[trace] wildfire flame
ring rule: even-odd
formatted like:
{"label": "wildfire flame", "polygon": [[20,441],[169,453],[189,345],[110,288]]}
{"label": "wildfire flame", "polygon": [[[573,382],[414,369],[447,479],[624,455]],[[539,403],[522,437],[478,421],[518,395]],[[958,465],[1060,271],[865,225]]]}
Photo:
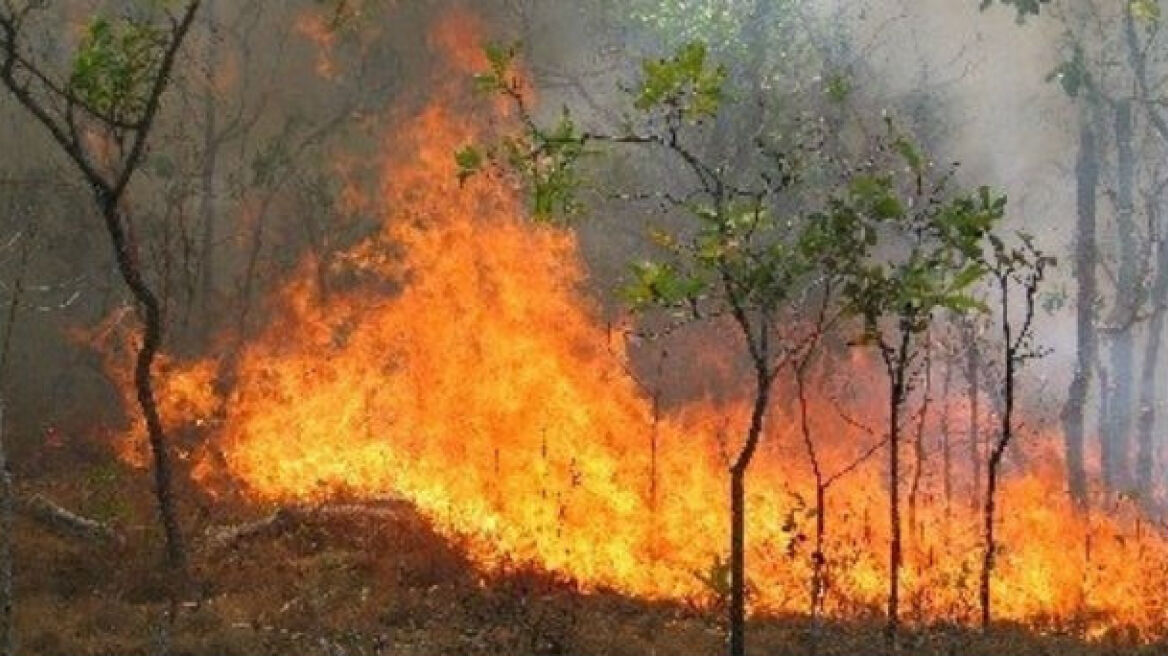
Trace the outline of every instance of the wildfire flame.
{"label": "wildfire flame", "polygon": [[[388,130],[381,196],[384,229],[343,258],[362,282],[322,297],[312,263],[282,289],[270,328],[246,344],[230,364],[230,386],[194,473],[209,487],[228,475],[259,501],[305,501],[336,495],[403,495],[444,532],[463,540],[484,569],[527,561],[580,582],[647,598],[704,599],[717,587],[717,558],[726,552],[726,451],[733,452],[747,412],[740,403],[691,402],[655,421],[651,400],[630,375],[626,350],[616,344],[584,289],[587,277],[573,232],[528,222],[521,198],[503,182],[481,176],[460,187],[452,153],[481,137],[486,121],[473,120],[463,84],[435,85],[431,104]],[[1080,515],[1066,499],[1059,465],[1014,474],[1003,484],[999,559],[993,583],[996,616],[1047,629],[1075,628],[1093,633],[1121,626],[1150,636],[1168,625],[1168,540],[1132,508],[1109,514]],[[814,490],[793,414],[776,405],[767,437],[748,479],[748,573],[753,611],[805,612],[810,603]],[[938,480],[924,480],[916,519],[919,528],[908,529],[904,605],[910,621],[975,618],[981,520],[968,499],[942,503]],[[846,618],[879,609],[886,591],[888,522],[882,458],[878,455],[832,487],[828,495],[828,612]],[[222,362],[165,362],[161,394],[171,427],[215,413],[208,395]],[[828,469],[854,461],[875,440],[842,420],[827,398],[812,399],[816,434]],[[454,12],[435,28],[432,44],[446,56],[447,80],[484,68],[472,17]],[[863,358],[844,365],[863,370]]]}

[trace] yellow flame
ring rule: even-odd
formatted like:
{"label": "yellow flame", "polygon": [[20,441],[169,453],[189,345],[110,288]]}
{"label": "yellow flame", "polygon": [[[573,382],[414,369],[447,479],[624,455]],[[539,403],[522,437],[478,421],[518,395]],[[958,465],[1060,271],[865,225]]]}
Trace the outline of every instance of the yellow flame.
{"label": "yellow flame", "polygon": [[[572,232],[528,222],[521,200],[509,186],[484,176],[459,186],[452,153],[480,137],[488,120],[474,120],[461,85],[435,86],[431,105],[388,129],[381,195],[384,229],[346,255],[346,264],[394,287],[394,292],[355,289],[319,296],[312,263],[283,288],[270,328],[246,345],[231,366],[232,389],[223,400],[209,398],[218,362],[164,363],[164,412],[171,427],[223,408],[195,474],[213,488],[226,473],[259,501],[306,501],[337,494],[406,496],[445,533],[462,538],[484,569],[521,560],[574,578],[589,588],[608,588],[648,598],[706,599],[712,590],[700,579],[726,550],[726,451],[733,451],[746,414],[741,403],[692,402],[654,423],[650,402],[628,373],[630,365],[583,290],[587,278]],[[1131,507],[1108,515],[1080,515],[1066,500],[1059,466],[1011,476],[1001,489],[1001,551],[993,584],[997,616],[1042,628],[1076,628],[1095,633],[1123,625],[1148,636],[1161,632],[1168,619],[1168,542]],[[766,441],[748,480],[748,570],[755,611],[804,611],[809,607],[814,500],[795,417],[776,404]],[[906,529],[905,606],[909,621],[976,618],[977,578],[981,555],[980,516],[967,499],[944,504],[936,480],[927,479],[921,491],[916,526]],[[877,456],[831,488],[828,498],[829,613],[846,618],[881,607],[886,590],[888,523],[882,458]],[[814,398],[815,427],[829,470],[849,464],[873,439],[842,420],[827,398]],[[431,42],[448,56],[446,80],[484,67],[472,18],[455,12],[436,27]],[[846,365],[861,377],[871,364],[859,355]],[[859,399],[879,409],[880,399]]]}

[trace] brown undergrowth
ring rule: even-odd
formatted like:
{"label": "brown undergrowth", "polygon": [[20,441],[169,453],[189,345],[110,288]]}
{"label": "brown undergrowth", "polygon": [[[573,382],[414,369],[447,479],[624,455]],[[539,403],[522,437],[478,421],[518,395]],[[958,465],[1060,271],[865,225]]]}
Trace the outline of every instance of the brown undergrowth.
{"label": "brown undergrowth", "polygon": [[[24,490],[43,493],[80,512],[108,520],[127,536],[125,544],[103,547],[76,544],[48,535],[27,521],[17,522],[17,635],[21,654],[53,656],[142,655],[155,653],[160,640],[167,639],[174,654],[196,656],[342,656],[465,654],[591,654],[638,656],[648,654],[717,654],[724,651],[721,615],[713,598],[684,604],[649,602],[602,591],[582,591],[574,583],[520,564],[502,564],[489,573],[475,569],[459,545],[439,536],[425,519],[408,509],[388,515],[336,514],[307,519],[224,547],[203,538],[206,528],[251,520],[270,511],[230,499],[209,499],[187,489],[185,520],[193,546],[192,581],[172,624],[165,621],[167,587],[159,572],[160,553],[145,479],[125,470],[106,468],[65,479],[58,474],[24,483]],[[1120,656],[1164,654],[1168,644],[1136,646],[1117,636],[1087,644],[1070,636],[1038,636],[1019,627],[998,626],[989,635],[956,626],[935,625],[906,636],[906,655]],[[751,629],[751,653],[795,656],[809,653],[809,623],[802,617],[754,618]],[[819,653],[839,656],[874,653],[879,643],[881,620],[875,610],[871,620],[825,626]]]}

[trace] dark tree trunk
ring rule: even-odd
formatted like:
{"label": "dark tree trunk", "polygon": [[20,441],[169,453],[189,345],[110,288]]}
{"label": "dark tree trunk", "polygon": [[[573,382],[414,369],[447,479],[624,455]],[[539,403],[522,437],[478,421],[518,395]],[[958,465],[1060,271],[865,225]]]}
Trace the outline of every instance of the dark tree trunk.
{"label": "dark tree trunk", "polygon": [[731,584],[729,613],[730,635],[730,643],[729,650],[730,656],[744,656],[746,652],[745,641],[745,498],[744,481],[745,471],[734,467],[731,471],[731,552],[730,556]]}
{"label": "dark tree trunk", "polygon": [[917,508],[926,454],[924,441],[926,424],[932,399],[932,363],[931,346],[926,343],[925,362],[925,369],[923,383],[923,396],[913,442],[913,470],[908,499],[908,521],[910,532],[910,550],[918,537],[918,533],[920,529],[917,519]]}
{"label": "dark tree trunk", "polygon": [[136,361],[134,379],[137,399],[144,415],[154,468],[154,489],[164,535],[167,566],[175,573],[181,573],[185,568],[185,555],[174,501],[171,464],[166,437],[159,414],[152,383],[152,365],[161,345],[163,320],[160,303],[146,282],[139,267],[138,261],[127,238],[124,221],[118,208],[116,199],[105,197],[99,193],[99,202],[103,209],[103,218],[112,242],[119,272],[138,304],[143,322],[143,334]]}
{"label": "dark tree trunk", "polygon": [[1012,419],[1014,408],[1015,371],[1018,360],[1008,314],[1009,309],[1008,282],[1003,282],[1002,287],[1002,312],[1003,338],[1005,346],[1004,373],[1002,381],[1003,403],[999,438],[994,443],[988,460],[987,481],[983,520],[984,537],[982,569],[980,579],[981,622],[983,630],[988,630],[991,619],[991,578],[996,556],[995,525],[996,495],[1001,463],[1006,450],[1012,439]]}
{"label": "dark tree trunk", "polygon": [[900,573],[903,560],[903,548],[900,503],[900,460],[901,416],[908,393],[906,374],[910,355],[909,350],[912,343],[912,336],[906,320],[900,327],[901,335],[898,348],[883,347],[889,382],[889,409],[888,426],[889,458],[888,481],[890,530],[889,561],[889,584],[887,604],[887,621],[885,629],[886,646],[889,653],[896,653],[899,627]]}
{"label": "dark tree trunk", "polygon": [[13,585],[14,565],[12,544],[14,532],[13,524],[16,502],[12,476],[5,447],[4,402],[10,350],[24,291],[24,278],[32,251],[31,235],[26,234],[22,245],[18,271],[13,283],[5,320],[3,340],[0,344],[0,656],[15,656],[14,615],[14,590]]}
{"label": "dark tree trunk", "polygon": [[1066,454],[1067,482],[1070,495],[1077,505],[1085,507],[1087,499],[1087,484],[1084,460],[1085,411],[1091,377],[1097,354],[1097,339],[1094,322],[1094,304],[1097,293],[1096,274],[1096,229],[1097,189],[1099,180],[1098,147],[1089,116],[1086,111],[1081,118],[1078,159],[1076,169],[1077,201],[1077,216],[1073,273],[1078,283],[1076,310],[1077,358],[1062,415]]}
{"label": "dark tree trunk", "polygon": [[899,391],[891,393],[889,429],[889,476],[890,524],[891,532],[889,558],[889,585],[887,605],[886,642],[891,652],[895,650],[899,625],[900,571],[902,563],[902,546],[899,483],[900,410],[902,401]]}
{"label": "dark tree trunk", "polygon": [[[143,161],[163,94],[169,85],[178,53],[196,16],[201,0],[189,0],[180,19],[172,22],[168,41],[163,50],[143,108],[130,129],[111,124],[104,125],[126,148],[112,171],[103,172],[93,162],[92,154],[76,129],[72,105],[36,66],[19,56],[21,21],[10,8],[0,13],[0,45],[4,54],[0,69],[0,80],[13,96],[48,132],[82,174],[91,189],[111,240],[118,270],[139,306],[144,325],[143,336],[136,363],[134,379],[137,396],[144,415],[154,462],[155,490],[165,541],[167,567],[181,579],[185,574],[185,559],[171,487],[171,467],[151,380],[151,367],[161,345],[163,321],[161,304],[145,280],[121,213],[121,205],[131,181]],[[50,100],[42,100],[30,85],[30,80],[40,80],[40,92],[49,94]],[[68,104],[65,116],[55,114],[54,105]]]}
{"label": "dark tree trunk", "polygon": [[204,16],[207,28],[207,40],[204,64],[206,68],[206,86],[203,97],[203,158],[200,179],[200,208],[201,222],[199,306],[202,314],[200,339],[207,339],[214,314],[211,304],[215,288],[215,268],[214,264],[216,209],[216,180],[219,145],[215,81],[218,62],[217,31],[214,0],[204,0]]}
{"label": "dark tree trunk", "polygon": [[946,520],[950,519],[952,506],[952,461],[950,415],[950,398],[953,368],[951,361],[947,358],[945,364],[945,374],[943,379],[942,392],[943,401],[940,430],[941,435],[942,465],[942,481]]}
{"label": "dark tree trunk", "polygon": [[746,538],[745,529],[745,476],[761,438],[767,405],[769,401],[772,379],[764,364],[759,364],[755,395],[746,441],[730,471],[731,517],[731,543],[730,564],[731,582],[729,615],[730,629],[730,656],[744,656],[746,651],[745,634],[745,614],[746,592],[745,557]]}
{"label": "dark tree trunk", "polygon": [[1111,397],[1109,401],[1105,430],[1101,438],[1109,443],[1111,458],[1104,479],[1112,489],[1129,491],[1132,485],[1130,436],[1131,426],[1130,420],[1133,396],[1134,322],[1142,302],[1140,264],[1142,259],[1133,218],[1134,208],[1133,192],[1135,171],[1135,159],[1131,101],[1123,100],[1115,104],[1115,127],[1117,158],[1116,197],[1116,226],[1119,248],[1115,306],[1112,313],[1111,322],[1115,331],[1110,350]]}
{"label": "dark tree trunk", "polygon": [[12,479],[6,456],[4,437],[4,404],[0,399],[0,656],[15,656],[15,638],[13,628],[13,615],[14,607],[12,538],[13,534],[14,494]]}
{"label": "dark tree trunk", "polygon": [[[986,499],[984,506],[984,547],[982,570],[980,580],[981,621],[983,630],[988,630],[991,618],[991,595],[990,590],[991,576],[995,559],[995,537],[994,528],[996,495],[1000,461],[1004,448],[1000,450],[995,448],[988,463]],[[1010,439],[1004,434],[1002,439]]]}
{"label": "dark tree trunk", "polygon": [[825,547],[826,531],[826,500],[827,486],[820,480],[816,485],[815,496],[816,507],[813,563],[811,597],[811,641],[810,656],[817,656],[823,631],[822,625],[823,621],[824,605],[827,589],[827,580]]}
{"label": "dark tree trunk", "polygon": [[968,433],[969,460],[973,470],[972,485],[971,506],[975,508],[980,504],[982,496],[981,484],[982,476],[981,434],[980,425],[980,402],[981,398],[980,381],[981,357],[976,330],[971,321],[966,321],[967,349],[966,376],[968,387],[970,415]]}
{"label": "dark tree trunk", "polygon": [[822,630],[821,621],[827,584],[825,547],[826,529],[826,497],[827,489],[830,484],[825,478],[812,435],[810,421],[809,404],[807,399],[803,366],[798,366],[795,371],[800,418],[800,426],[806,454],[813,473],[815,484],[815,519],[814,550],[812,554],[812,572],[810,594],[810,609],[811,623],[809,653],[813,656],[819,654],[819,643]]}

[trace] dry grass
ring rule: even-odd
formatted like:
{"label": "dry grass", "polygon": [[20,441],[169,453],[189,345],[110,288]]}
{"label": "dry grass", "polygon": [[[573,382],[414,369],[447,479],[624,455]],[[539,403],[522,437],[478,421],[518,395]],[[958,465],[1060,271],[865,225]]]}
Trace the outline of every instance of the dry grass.
{"label": "dry grass", "polygon": [[[486,575],[473,569],[457,547],[434,533],[424,519],[408,513],[393,521],[338,517],[306,523],[279,534],[220,551],[196,550],[193,565],[195,582],[169,633],[173,653],[194,656],[345,656],[463,654],[483,656],[581,654],[642,656],[656,654],[720,654],[724,649],[720,618],[684,604],[651,603],[604,592],[583,593],[571,583],[525,567],[507,567]],[[116,487],[120,497],[139,501],[116,510],[113,517],[131,538],[124,548],[96,551],[58,540],[23,522],[17,526],[19,653],[52,656],[154,654],[166,605],[166,583],[160,575],[147,483],[128,474]],[[1150,656],[1168,653],[1168,644],[1140,646],[1116,642],[1087,644],[1069,637],[1038,636],[1016,627],[999,627],[989,635],[954,626],[936,626],[905,636],[905,654],[935,656]],[[751,629],[751,652],[776,656],[809,654],[809,627],[805,618],[756,618]],[[845,656],[880,653],[880,625],[875,622],[826,625],[820,645],[820,654]],[[82,512],[100,512],[109,502],[107,492],[72,483],[38,488]],[[215,518],[217,523],[258,515],[260,510],[221,500],[204,508],[233,508],[240,516]],[[209,510],[189,511],[186,526],[212,524]]]}

